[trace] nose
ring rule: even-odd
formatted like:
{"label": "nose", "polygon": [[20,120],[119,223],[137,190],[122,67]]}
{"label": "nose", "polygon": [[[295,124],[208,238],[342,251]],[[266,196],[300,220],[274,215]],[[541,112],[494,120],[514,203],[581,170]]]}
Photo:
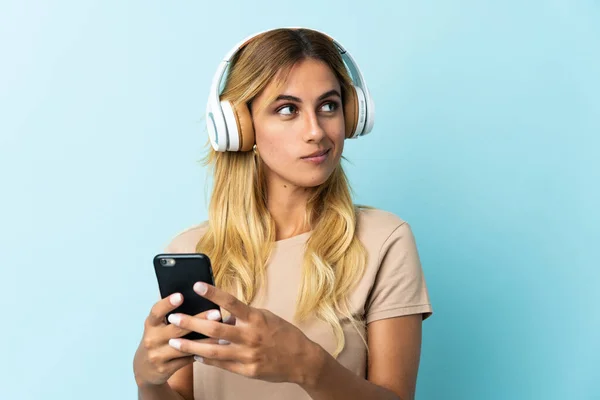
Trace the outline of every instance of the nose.
{"label": "nose", "polygon": [[316,112],[311,112],[305,113],[306,123],[306,127],[304,137],[304,141],[308,143],[317,143],[321,141],[325,135],[325,132],[320,122]]}

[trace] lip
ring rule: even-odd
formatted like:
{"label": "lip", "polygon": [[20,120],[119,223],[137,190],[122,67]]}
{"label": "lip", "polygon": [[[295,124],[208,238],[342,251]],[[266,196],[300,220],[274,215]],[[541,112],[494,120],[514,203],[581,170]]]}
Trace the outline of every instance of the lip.
{"label": "lip", "polygon": [[329,147],[328,149],[325,149],[317,151],[309,155],[302,157],[303,159],[316,158],[322,156],[326,154],[330,151]]}
{"label": "lip", "polygon": [[322,150],[313,153],[300,159],[311,162],[317,164],[324,162],[327,158],[329,154],[331,149],[330,148]]}

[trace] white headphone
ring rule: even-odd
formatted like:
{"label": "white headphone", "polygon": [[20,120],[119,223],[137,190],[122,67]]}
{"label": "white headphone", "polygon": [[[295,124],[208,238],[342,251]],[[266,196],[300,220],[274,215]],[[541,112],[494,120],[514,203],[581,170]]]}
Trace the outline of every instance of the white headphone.
{"label": "white headphone", "polygon": [[[230,151],[251,151],[254,144],[254,130],[250,113],[247,106],[243,105],[234,106],[230,101],[220,101],[220,91],[223,77],[232,57],[254,38],[271,30],[267,30],[248,36],[229,51],[219,65],[213,79],[210,90],[206,111],[207,128],[211,144],[214,150],[219,152]],[[373,129],[375,113],[374,104],[359,68],[350,54],[335,40],[328,35],[320,32],[330,38],[340,53],[353,81],[353,85],[348,94],[344,107],[344,112],[346,124],[346,138],[355,138],[365,135]],[[302,28],[294,27],[289,29],[297,30]]]}

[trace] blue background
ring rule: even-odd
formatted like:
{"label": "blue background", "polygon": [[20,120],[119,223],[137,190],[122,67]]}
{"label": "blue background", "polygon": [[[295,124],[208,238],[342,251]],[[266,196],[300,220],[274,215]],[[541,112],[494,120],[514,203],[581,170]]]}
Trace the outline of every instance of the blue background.
{"label": "blue background", "polygon": [[245,35],[277,26],[306,26],[326,31],[347,47],[361,66],[377,105],[375,129],[370,136],[346,143],[347,166],[357,201],[390,210],[411,223],[417,239],[435,313],[425,324],[417,399],[600,399],[600,312],[598,245],[600,190],[600,3],[596,1],[387,1],[219,2],[181,1],[12,1],[0,4],[0,130],[2,293],[3,322],[0,332],[0,399],[136,399],[131,363],[147,313],[158,295],[151,259],[178,232],[207,218],[206,172],[199,164],[206,140],[203,112],[211,79],[220,58]]}

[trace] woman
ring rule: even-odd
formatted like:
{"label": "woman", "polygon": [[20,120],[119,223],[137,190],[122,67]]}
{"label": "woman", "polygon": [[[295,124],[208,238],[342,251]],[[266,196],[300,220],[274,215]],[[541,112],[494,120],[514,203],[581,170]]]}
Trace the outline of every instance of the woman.
{"label": "woman", "polygon": [[[184,231],[172,240],[165,252],[207,254],[212,261],[216,287],[199,283],[193,287],[197,294],[213,301],[222,308],[193,316],[173,314],[165,325],[165,316],[185,300],[177,293],[154,304],[146,321],[144,335],[135,356],[134,369],[141,399],[289,399],[413,399],[420,357],[422,321],[433,313],[410,225],[390,212],[355,206],[340,162],[345,138],[369,132],[363,111],[370,101],[362,101],[344,64],[339,49],[327,35],[309,29],[275,29],[261,34],[244,43],[233,55],[220,101],[230,101],[229,122],[236,138],[223,136],[223,127],[216,122],[216,131],[209,125],[212,147],[207,158],[215,173],[208,221]],[[192,342],[179,338],[192,330],[206,335],[210,338]]]}

